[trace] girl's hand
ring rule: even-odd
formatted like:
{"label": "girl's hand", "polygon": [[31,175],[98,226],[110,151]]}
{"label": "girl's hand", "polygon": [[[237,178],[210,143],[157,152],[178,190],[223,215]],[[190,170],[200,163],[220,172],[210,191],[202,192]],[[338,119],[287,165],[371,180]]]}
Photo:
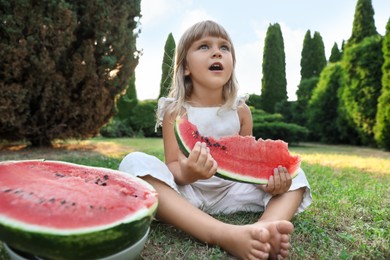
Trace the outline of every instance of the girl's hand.
{"label": "girl's hand", "polygon": [[193,182],[200,179],[208,179],[213,176],[216,172],[217,168],[217,164],[210,154],[210,151],[206,144],[206,143],[197,142],[187,159],[182,153],[180,156],[180,166],[183,173],[187,175],[186,177]]}
{"label": "girl's hand", "polygon": [[277,195],[282,194],[288,191],[292,183],[292,179],[290,175],[285,167],[279,166],[279,167],[274,169],[274,175],[270,177],[267,185],[260,185],[260,188],[264,191],[272,195],[273,196]]}

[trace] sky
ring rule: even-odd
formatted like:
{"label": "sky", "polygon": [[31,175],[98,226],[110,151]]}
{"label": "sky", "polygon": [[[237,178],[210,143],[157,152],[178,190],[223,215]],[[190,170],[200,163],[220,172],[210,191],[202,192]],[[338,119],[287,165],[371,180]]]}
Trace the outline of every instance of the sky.
{"label": "sky", "polygon": [[[136,88],[138,100],[156,99],[159,95],[164,45],[170,32],[177,43],[185,30],[195,23],[204,20],[212,20],[222,25],[228,32],[233,42],[236,52],[236,75],[240,86],[239,94],[261,94],[262,60],[265,36],[269,25],[277,23],[280,25],[284,41],[286,60],[287,91],[289,100],[296,100],[296,92],[300,79],[300,63],[303,40],[306,32],[310,29],[312,37],[315,31],[319,32],[323,39],[326,57],[328,60],[333,44],[337,43],[340,49],[343,40],[348,40],[351,35],[354,15],[357,0],[242,0],[238,1],[216,0],[141,0],[141,31],[137,39],[137,48],[143,53],[136,68]],[[386,23],[390,17],[390,0],[372,0],[376,28],[381,35],[385,34]]]}

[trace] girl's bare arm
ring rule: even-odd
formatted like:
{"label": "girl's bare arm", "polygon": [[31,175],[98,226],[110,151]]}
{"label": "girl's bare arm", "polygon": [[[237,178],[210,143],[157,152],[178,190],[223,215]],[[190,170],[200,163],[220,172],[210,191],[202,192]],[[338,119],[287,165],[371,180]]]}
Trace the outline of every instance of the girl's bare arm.
{"label": "girl's bare arm", "polygon": [[177,115],[170,115],[165,113],[163,124],[163,136],[165,156],[165,161],[168,167],[174,176],[176,183],[180,185],[188,184],[200,179],[207,179],[211,177],[215,174],[217,168],[217,164],[211,156],[205,143],[197,143],[187,159],[180,150],[174,133],[174,121]]}

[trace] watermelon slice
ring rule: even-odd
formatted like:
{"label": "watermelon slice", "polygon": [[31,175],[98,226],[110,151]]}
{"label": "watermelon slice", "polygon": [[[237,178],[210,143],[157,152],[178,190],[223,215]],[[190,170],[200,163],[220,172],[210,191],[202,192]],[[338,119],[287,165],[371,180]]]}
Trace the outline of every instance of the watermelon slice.
{"label": "watermelon slice", "polygon": [[121,251],[131,246],[144,236],[148,230],[158,204],[156,191],[149,184],[138,178],[122,172],[104,168],[91,167],[57,161],[27,160],[25,161],[10,161],[0,162],[0,240],[13,248],[44,258],[57,259],[93,259],[105,257]]}
{"label": "watermelon slice", "polygon": [[292,156],[289,152],[287,143],[281,140],[260,139],[256,140],[253,136],[245,136],[235,135],[223,137],[216,139],[210,137],[202,136],[199,132],[196,126],[183,117],[177,117],[175,122],[174,129],[177,141],[182,152],[183,152],[187,157],[197,141],[205,142],[210,149],[210,153],[218,164],[218,167],[216,175],[223,178],[241,182],[259,184],[267,184],[270,176],[274,174],[274,169],[279,166],[285,166],[292,177],[295,177],[298,173],[301,161],[299,156]]}

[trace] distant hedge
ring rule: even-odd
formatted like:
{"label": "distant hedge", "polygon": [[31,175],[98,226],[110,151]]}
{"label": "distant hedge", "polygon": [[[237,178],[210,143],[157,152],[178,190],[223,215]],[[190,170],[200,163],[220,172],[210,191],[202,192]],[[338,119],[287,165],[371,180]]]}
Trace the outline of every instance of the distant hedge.
{"label": "distant hedge", "polygon": [[280,139],[288,143],[294,143],[296,144],[303,141],[308,138],[309,131],[307,128],[294,124],[282,122],[265,122],[261,123],[254,123],[253,130],[253,134],[256,138],[269,139],[273,139],[275,140]]}
{"label": "distant hedge", "polygon": [[253,134],[256,138],[269,139],[280,139],[286,142],[291,143],[298,143],[307,140],[308,134],[309,136],[309,131],[306,127],[300,126],[296,124],[284,122],[286,121],[282,115],[277,113],[271,114],[259,109],[255,109],[252,107],[251,109],[253,121]]}

